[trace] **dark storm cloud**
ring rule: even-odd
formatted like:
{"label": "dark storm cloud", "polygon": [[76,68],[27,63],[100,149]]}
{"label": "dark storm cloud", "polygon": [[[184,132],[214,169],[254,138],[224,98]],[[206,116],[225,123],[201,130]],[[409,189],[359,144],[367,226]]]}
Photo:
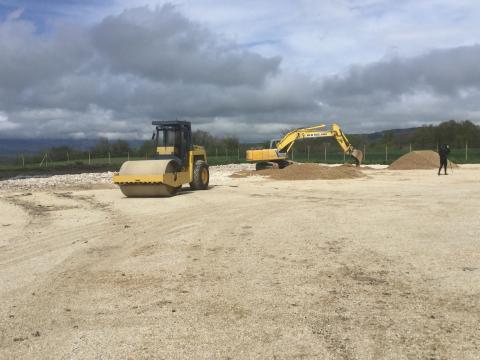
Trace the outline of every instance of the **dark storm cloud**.
{"label": "dark storm cloud", "polygon": [[76,71],[86,62],[91,55],[85,36],[79,29],[63,27],[50,36],[38,36],[35,32],[35,28],[30,22],[21,21],[7,21],[0,24],[0,85],[2,89],[15,93],[28,89],[32,85],[47,81],[55,80],[66,74]]}
{"label": "dark storm cloud", "polygon": [[[89,28],[62,26],[47,34],[39,34],[33,23],[23,20],[16,14],[0,24],[0,107],[2,135],[15,136],[28,126],[37,136],[94,136],[100,131],[107,133],[123,132],[129,134],[148,124],[149,119],[187,117],[193,120],[209,117],[265,112],[273,108],[287,108],[304,107],[309,100],[291,95],[283,89],[289,84],[295,86],[294,80],[279,76],[280,58],[268,58],[245,50],[242,46],[216,38],[212,33],[179,14],[173,6],[167,5],[154,10],[139,8],[127,10],[117,16],[109,16],[97,25]],[[105,122],[100,125],[95,117]]]}
{"label": "dark storm cloud", "polygon": [[434,51],[416,58],[387,60],[364,66],[354,66],[344,74],[319,80],[280,68],[280,58],[262,56],[246,49],[243,45],[223,39],[182,15],[170,4],[156,9],[140,8],[127,10],[116,16],[109,16],[93,26],[58,26],[48,33],[38,32],[32,22],[23,20],[19,11],[0,23],[0,137],[24,136],[47,137],[94,137],[101,135],[116,137],[139,137],[149,133],[151,119],[186,118],[200,128],[219,134],[235,135],[247,140],[258,140],[278,135],[285,128],[325,122],[338,122],[348,131],[363,131],[419,125],[424,123],[444,120],[452,117],[478,119],[480,98],[480,73],[477,65],[480,54],[479,45]]}
{"label": "dark storm cloud", "polygon": [[479,121],[480,113],[480,68],[478,64],[480,60],[480,45],[472,45],[448,49],[436,50],[420,56],[411,58],[395,58],[361,66],[352,66],[346,73],[324,78],[318,96],[323,104],[322,112],[326,118],[338,118],[353,127],[368,131],[382,129],[418,126],[428,123],[436,123],[451,119]]}
{"label": "dark storm cloud", "polygon": [[278,73],[280,58],[265,58],[257,54],[243,50],[239,47],[219,43],[213,34],[179,14],[173,6],[167,5],[152,11],[147,8],[139,8],[127,11],[118,16],[107,17],[93,30],[93,39],[98,51],[102,54],[113,71],[119,73],[130,73],[159,81],[180,81],[188,83],[208,83],[229,86],[244,85],[242,84],[258,86],[264,82],[266,76]]}
{"label": "dark storm cloud", "polygon": [[437,50],[416,58],[406,59],[397,58],[364,66],[354,66],[343,76],[335,76],[325,80],[323,89],[325,94],[334,97],[341,96],[370,95],[379,92],[385,93],[389,96],[397,96],[421,90],[430,91],[440,95],[456,95],[461,89],[475,88],[480,89],[480,45],[474,45],[442,50]]}

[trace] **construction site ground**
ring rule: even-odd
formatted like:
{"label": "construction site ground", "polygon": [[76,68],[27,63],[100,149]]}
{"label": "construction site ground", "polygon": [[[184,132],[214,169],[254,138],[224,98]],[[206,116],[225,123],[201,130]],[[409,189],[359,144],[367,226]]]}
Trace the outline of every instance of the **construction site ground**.
{"label": "construction site ground", "polygon": [[365,176],[336,180],[280,181],[258,176],[231,178],[231,173],[252,167],[240,165],[212,167],[211,189],[207,191],[184,191],[172,198],[127,199],[109,181],[111,174],[73,178],[32,178],[0,182],[0,358],[5,359],[184,359],[296,359],[479,359],[480,350],[480,166],[459,166],[448,176],[437,176],[436,170],[401,170],[375,169],[361,170]]}

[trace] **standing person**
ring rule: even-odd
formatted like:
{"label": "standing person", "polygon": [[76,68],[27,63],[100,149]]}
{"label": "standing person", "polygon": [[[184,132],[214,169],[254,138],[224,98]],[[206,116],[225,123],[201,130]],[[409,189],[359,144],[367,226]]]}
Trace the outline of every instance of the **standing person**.
{"label": "standing person", "polygon": [[442,144],[439,150],[440,162],[440,166],[438,171],[438,175],[440,175],[440,173],[443,166],[444,169],[444,174],[448,176],[447,172],[448,156],[450,152],[450,150],[449,145],[445,144]]}

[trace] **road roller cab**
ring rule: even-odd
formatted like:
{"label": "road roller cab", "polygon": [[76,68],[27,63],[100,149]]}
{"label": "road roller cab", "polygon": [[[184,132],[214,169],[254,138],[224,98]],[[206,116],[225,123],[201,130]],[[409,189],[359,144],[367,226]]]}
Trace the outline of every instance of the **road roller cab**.
{"label": "road roller cab", "polygon": [[152,139],[155,143],[156,149],[153,160],[126,161],[121,167],[119,172],[113,176],[113,182],[119,186],[123,194],[128,197],[143,197],[172,196],[185,184],[189,183],[192,190],[203,190],[208,189],[209,179],[209,171],[205,149],[201,146],[192,144],[191,123],[184,121],[153,121],[152,125],[156,126]]}

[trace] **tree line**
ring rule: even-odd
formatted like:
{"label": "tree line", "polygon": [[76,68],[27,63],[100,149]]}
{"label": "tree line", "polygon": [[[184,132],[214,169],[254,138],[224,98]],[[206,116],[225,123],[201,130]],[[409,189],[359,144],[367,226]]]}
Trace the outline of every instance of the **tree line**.
{"label": "tree line", "polygon": [[[382,151],[386,144],[389,148],[396,149],[408,149],[411,145],[413,149],[436,149],[438,145],[445,143],[450,145],[451,148],[465,148],[466,144],[471,148],[480,148],[480,127],[469,120],[461,121],[449,120],[436,125],[425,125],[417,128],[400,130],[390,130],[375,134],[346,134],[350,142],[356,147],[361,148],[366,145],[372,151]],[[314,140],[309,140],[308,143],[312,150],[319,150],[318,148],[325,146],[335,145],[335,140],[331,139],[326,139],[319,142]]]}
{"label": "tree line", "polygon": [[449,144],[453,148],[462,148],[468,143],[468,147],[476,148],[480,147],[480,127],[469,120],[458,122],[451,120],[442,123],[437,126],[426,125],[416,130],[412,137],[412,142],[421,146],[428,146],[445,143]]}
{"label": "tree line", "polygon": [[[151,157],[155,151],[155,144],[153,140],[146,140],[138,146],[132,146],[128,141],[123,139],[111,140],[101,136],[93,146],[86,150],[79,150],[66,145],[51,147],[43,150],[34,158],[39,158],[48,154],[48,158],[53,161],[65,161],[63,160],[86,158],[89,156],[93,158],[120,157]],[[197,130],[192,133],[192,143],[204,146],[208,153],[215,153],[218,149],[222,154],[226,149],[235,150],[245,148],[236,137],[217,137],[205,131]]]}
{"label": "tree line", "polygon": [[425,125],[408,132],[385,132],[381,138],[376,142],[381,145],[385,144],[401,148],[412,144],[415,148],[426,149],[430,148],[435,149],[441,144],[449,144],[451,148],[464,148],[467,143],[469,147],[476,148],[480,147],[480,127],[469,120],[461,121],[449,120],[436,125]]}
{"label": "tree line", "polygon": [[[447,143],[453,148],[463,148],[467,142],[470,148],[480,148],[480,127],[469,120],[461,121],[450,120],[436,125],[425,125],[421,127],[404,131],[386,131],[374,137],[370,134],[346,134],[353,146],[360,148],[367,145],[371,152],[376,149],[380,151],[387,145],[391,148],[405,148],[411,145],[417,149],[435,149],[438,144]],[[53,147],[44,150],[34,158],[40,158],[47,154],[49,159],[55,161],[61,161],[71,159],[84,159],[90,156],[94,158],[117,157],[151,157],[155,151],[155,146],[153,140],[146,140],[138,146],[133,146],[125,139],[111,140],[104,138],[99,138],[95,144],[87,150],[79,150],[66,145]],[[208,154],[212,155],[218,152],[219,155],[224,155],[226,150],[233,152],[240,151],[243,156],[246,149],[259,146],[268,147],[269,142],[268,138],[262,144],[242,144],[238,138],[232,136],[224,137],[219,137],[198,129],[192,133],[192,143],[204,146]],[[340,151],[333,138],[303,140],[305,141],[295,143],[295,151],[306,152],[308,146],[308,151],[321,152],[326,147],[332,151]]]}

